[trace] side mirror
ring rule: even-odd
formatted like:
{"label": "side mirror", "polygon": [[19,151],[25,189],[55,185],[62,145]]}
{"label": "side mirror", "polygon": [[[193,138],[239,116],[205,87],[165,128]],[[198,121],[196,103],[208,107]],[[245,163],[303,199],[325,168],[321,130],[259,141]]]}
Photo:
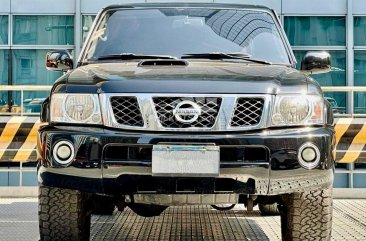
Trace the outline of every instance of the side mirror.
{"label": "side mirror", "polygon": [[61,71],[66,72],[69,70],[73,69],[73,61],[71,56],[69,52],[65,50],[56,50],[52,51],[49,51],[46,55],[46,67],[48,70],[57,71]]}
{"label": "side mirror", "polygon": [[330,54],[328,52],[320,51],[310,51],[306,53],[301,62],[301,71],[306,74],[320,74],[330,72],[331,68]]}

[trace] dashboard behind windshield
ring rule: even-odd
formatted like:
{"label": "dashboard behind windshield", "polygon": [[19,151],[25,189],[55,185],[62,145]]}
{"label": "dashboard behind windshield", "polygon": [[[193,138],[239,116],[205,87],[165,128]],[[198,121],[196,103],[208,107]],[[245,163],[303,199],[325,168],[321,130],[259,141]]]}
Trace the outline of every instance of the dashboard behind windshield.
{"label": "dashboard behind windshield", "polygon": [[290,64],[289,57],[278,29],[272,16],[267,12],[256,10],[189,8],[161,8],[159,9],[124,9],[110,10],[103,16],[91,37],[86,53],[86,61],[97,61],[100,56],[115,55],[129,53],[144,55],[167,55],[179,58],[183,55],[190,54],[215,52],[247,55],[253,58],[279,64]]}

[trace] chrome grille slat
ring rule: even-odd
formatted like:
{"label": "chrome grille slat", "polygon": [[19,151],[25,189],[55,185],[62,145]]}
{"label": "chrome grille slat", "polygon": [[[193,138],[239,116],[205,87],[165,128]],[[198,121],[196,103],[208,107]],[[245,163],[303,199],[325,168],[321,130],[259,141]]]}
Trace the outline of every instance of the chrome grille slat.
{"label": "chrome grille slat", "polygon": [[242,97],[237,99],[234,111],[233,117],[232,117],[230,125],[233,127],[237,127],[252,126],[258,125],[260,122],[262,117],[264,104],[264,99],[262,98],[250,98]]}
{"label": "chrome grille slat", "polygon": [[114,116],[117,122],[122,125],[141,127],[144,126],[144,122],[142,116],[138,103],[137,98],[132,96],[133,97],[125,96],[121,96],[119,97],[111,97],[110,101]]}
{"label": "chrome grille slat", "polygon": [[[165,128],[212,128],[216,121],[220,108],[222,99],[219,97],[153,97],[154,106],[161,125]],[[187,124],[177,121],[173,113],[174,108],[181,102],[186,100],[192,101],[197,104],[201,107],[202,112],[198,119],[192,123]],[[191,116],[187,116],[186,118],[191,118]]]}

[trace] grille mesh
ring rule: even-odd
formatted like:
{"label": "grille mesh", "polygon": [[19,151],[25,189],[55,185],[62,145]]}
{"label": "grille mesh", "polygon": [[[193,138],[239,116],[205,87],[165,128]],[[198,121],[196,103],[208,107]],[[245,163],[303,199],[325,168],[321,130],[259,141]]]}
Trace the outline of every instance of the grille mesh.
{"label": "grille mesh", "polygon": [[135,97],[131,97],[122,96],[118,97],[111,97],[111,99],[110,99],[113,112],[115,118],[118,123],[122,125],[126,125],[131,126],[140,127],[144,126],[144,122],[142,116],[138,103],[137,98]]}
{"label": "grille mesh", "polygon": [[[154,97],[153,100],[158,117],[160,122],[163,127],[168,128],[195,128],[193,127],[202,128],[210,128],[214,125],[220,109],[222,99],[217,97]],[[201,107],[201,114],[196,121],[188,124],[177,121],[173,113],[173,111],[177,105],[181,102],[187,100],[192,101]],[[186,116],[187,119],[192,118],[192,116]]]}
{"label": "grille mesh", "polygon": [[231,121],[231,126],[234,127],[242,127],[253,126],[259,124],[262,116],[264,103],[264,99],[260,98],[238,98],[235,106],[234,113],[233,117]]}

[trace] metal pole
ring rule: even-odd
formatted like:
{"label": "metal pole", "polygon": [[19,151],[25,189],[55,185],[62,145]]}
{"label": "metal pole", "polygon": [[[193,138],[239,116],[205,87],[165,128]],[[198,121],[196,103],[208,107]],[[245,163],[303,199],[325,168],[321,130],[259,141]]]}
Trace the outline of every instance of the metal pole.
{"label": "metal pole", "polygon": [[[11,1],[9,1],[9,7],[10,11],[8,19],[8,42],[9,46],[8,55],[8,85],[13,85],[13,81],[12,60],[12,50],[13,34],[12,30],[13,26],[13,22],[12,5]],[[13,97],[13,92],[9,91],[8,92],[8,110],[10,113]]]}
{"label": "metal pole", "polygon": [[349,171],[348,176],[349,184],[349,188],[354,188],[354,181],[353,183],[354,177],[353,179],[354,175],[353,176],[354,168],[354,164],[352,163],[347,165],[349,165],[349,169],[348,167]]}
{"label": "metal pole", "polygon": [[[346,31],[347,36],[346,51],[347,51],[346,55],[347,71],[347,85],[350,86],[354,86],[354,56],[353,47],[354,43],[353,12],[353,0],[348,0],[347,3],[347,12],[346,25],[347,33]],[[347,111],[348,113],[353,115],[354,113],[354,90],[348,92],[347,97],[348,103],[347,107]],[[348,175],[349,184],[349,188],[353,188],[354,174],[353,176],[354,167],[354,163],[350,164],[349,163],[349,167],[350,171]]]}
{"label": "metal pole", "polygon": [[19,186],[22,186],[22,179],[23,179],[22,175],[22,171],[23,167],[22,166],[22,162],[20,162],[19,178]]}
{"label": "metal pole", "polygon": [[[81,49],[81,40],[82,36],[81,33],[82,29],[81,12],[81,0],[75,0],[75,16],[74,33],[75,49],[75,53],[74,60],[77,60],[79,56]],[[75,67],[77,63],[76,62],[78,61],[74,61],[74,63]]]}
{"label": "metal pole", "polygon": [[24,103],[23,105],[24,96],[24,92],[25,91],[21,90],[21,116],[23,116],[23,111]]}
{"label": "metal pole", "polygon": [[[12,75],[13,77],[12,68],[12,51],[10,48],[8,51],[8,85],[13,85],[13,80]],[[11,107],[13,99],[13,93],[12,91],[8,91],[8,96],[7,101],[8,107],[8,111],[11,112]]]}
{"label": "metal pole", "polygon": [[350,98],[352,103],[351,107],[352,109],[351,115],[352,114],[351,116],[354,116],[354,97],[355,91],[353,90],[349,92],[351,93],[351,97],[352,98]]}
{"label": "metal pole", "polygon": [[[346,52],[347,74],[347,85],[350,86],[354,86],[354,59],[353,46],[354,42],[353,29],[353,0],[348,0],[347,3],[347,16],[346,20],[347,38],[346,48],[347,54]],[[347,94],[347,100],[348,104],[347,107],[347,111],[350,115],[354,113],[354,92],[352,91]]]}

